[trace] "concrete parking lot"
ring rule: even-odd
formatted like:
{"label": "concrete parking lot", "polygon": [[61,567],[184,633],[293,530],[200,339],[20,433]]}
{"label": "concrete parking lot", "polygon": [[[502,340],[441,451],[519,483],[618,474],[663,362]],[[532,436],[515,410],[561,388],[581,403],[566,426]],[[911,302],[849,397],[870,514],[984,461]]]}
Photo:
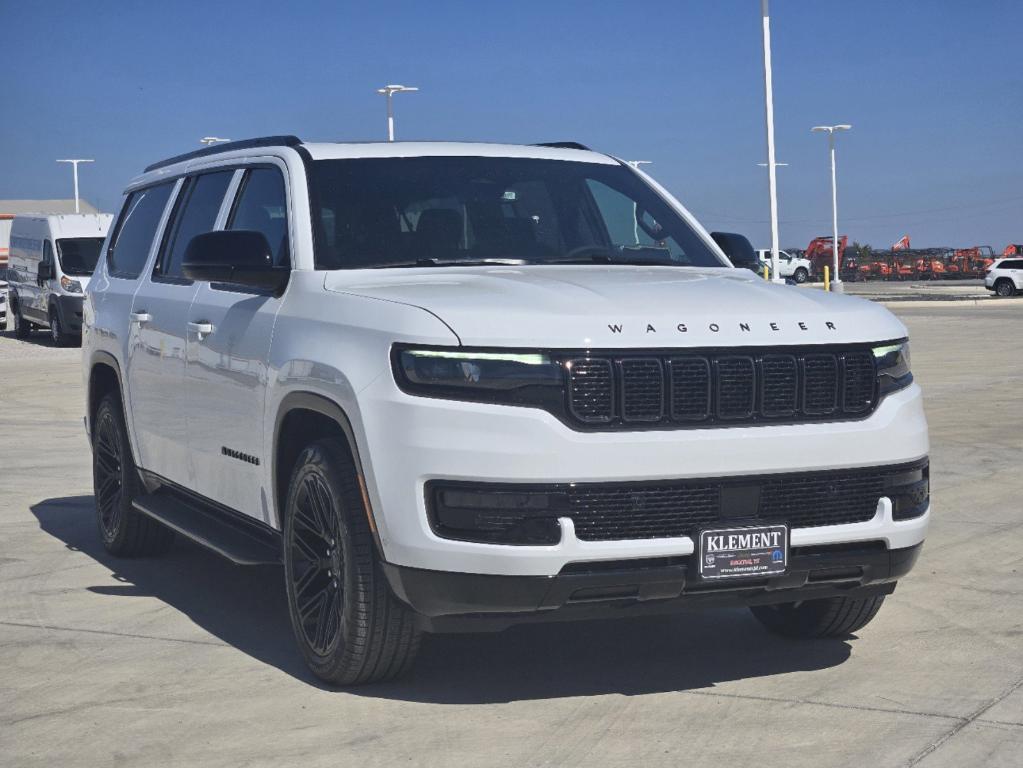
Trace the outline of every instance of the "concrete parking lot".
{"label": "concrete parking lot", "polygon": [[399,682],[347,690],[328,690],[309,676],[293,647],[278,568],[236,568],[185,542],[159,560],[116,560],[104,554],[94,529],[89,450],[81,422],[83,399],[78,349],[53,349],[41,334],[27,342],[0,336],[0,428],[6,449],[0,462],[0,766],[264,766],[649,766],[765,764],[792,766],[1023,766],[1023,299],[986,307],[910,304],[895,309],[910,328],[915,374],[924,388],[931,427],[934,523],[920,563],[858,639],[796,644],[768,636],[745,610],[730,610],[621,622],[520,627],[498,635],[429,636],[414,674]]}

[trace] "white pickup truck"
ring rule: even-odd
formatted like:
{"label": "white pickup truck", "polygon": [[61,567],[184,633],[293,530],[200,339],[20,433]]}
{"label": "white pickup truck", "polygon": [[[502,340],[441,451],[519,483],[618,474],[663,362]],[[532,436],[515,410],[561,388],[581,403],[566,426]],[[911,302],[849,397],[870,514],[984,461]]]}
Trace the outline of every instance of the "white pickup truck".
{"label": "white pickup truck", "polygon": [[771,284],[732,264],[713,238],[662,186],[621,160],[572,144],[532,146],[455,143],[308,143],[286,136],[223,144],[156,163],[131,182],[85,293],[83,355],[99,535],[111,554],[134,556],[167,552],[176,531],[241,564],[281,563],[296,642],[311,670],[329,682],[351,684],[392,677],[411,667],[422,631],[497,630],[519,622],[641,615],[699,606],[746,606],[771,631],[802,637],[845,636],[867,624],[918,557],[930,518],[927,423],[910,368],[906,327],[882,306],[855,298]]}
{"label": "white pickup truck", "polygon": [[[811,274],[811,263],[808,259],[792,256],[785,251],[779,249],[779,278],[790,278],[800,284],[807,282]],[[756,254],[762,270],[765,265],[770,271],[772,263],[772,254],[770,249],[757,249]]]}

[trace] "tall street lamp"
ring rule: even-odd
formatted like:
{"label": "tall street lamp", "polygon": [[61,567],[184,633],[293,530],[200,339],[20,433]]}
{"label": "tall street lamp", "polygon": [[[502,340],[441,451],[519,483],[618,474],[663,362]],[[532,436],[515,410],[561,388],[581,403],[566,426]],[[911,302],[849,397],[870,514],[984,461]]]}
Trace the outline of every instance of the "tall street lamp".
{"label": "tall street lamp", "polygon": [[814,132],[827,132],[829,141],[830,164],[831,170],[832,205],[833,217],[833,239],[832,243],[833,257],[833,269],[834,273],[832,279],[833,289],[838,292],[844,292],[844,287],[840,278],[838,229],[837,222],[837,193],[835,147],[835,132],[850,130],[852,126],[848,124],[840,124],[831,126],[816,126],[810,129]]}
{"label": "tall street lamp", "polygon": [[78,172],[78,165],[81,163],[91,163],[95,161],[92,159],[59,159],[55,162],[64,163],[70,163],[73,168],[74,191],[75,205],[75,214],[80,213],[79,193]]}
{"label": "tall street lamp", "polygon": [[388,141],[394,142],[394,121],[392,100],[393,94],[404,92],[415,92],[419,90],[418,87],[411,87],[398,84],[391,84],[378,89],[377,92],[386,96],[387,108]]}
{"label": "tall street lamp", "polygon": [[774,130],[773,95],[773,79],[771,57],[771,43],[769,5],[768,0],[761,0],[764,71],[765,97],[765,114],[767,149],[767,162],[769,186],[770,219],[771,227],[772,281],[783,282],[779,275],[779,243],[776,172]]}

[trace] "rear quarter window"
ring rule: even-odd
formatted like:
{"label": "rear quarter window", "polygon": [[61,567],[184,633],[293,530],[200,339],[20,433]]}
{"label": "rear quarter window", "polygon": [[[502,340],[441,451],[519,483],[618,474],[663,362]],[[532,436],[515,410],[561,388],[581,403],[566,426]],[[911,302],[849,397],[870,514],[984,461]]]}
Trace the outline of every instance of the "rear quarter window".
{"label": "rear quarter window", "polygon": [[108,272],[115,277],[133,279],[138,277],[145,265],[161,218],[175,182],[168,182],[129,193],[118,219],[107,254]]}

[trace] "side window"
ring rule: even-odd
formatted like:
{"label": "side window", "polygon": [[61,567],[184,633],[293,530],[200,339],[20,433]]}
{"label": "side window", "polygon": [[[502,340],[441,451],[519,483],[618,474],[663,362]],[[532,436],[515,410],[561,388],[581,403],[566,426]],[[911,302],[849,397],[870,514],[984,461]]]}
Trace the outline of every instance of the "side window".
{"label": "side window", "polygon": [[176,280],[182,280],[181,267],[185,251],[192,238],[213,229],[226,191],[234,171],[228,170],[204,174],[187,179],[181,190],[153,275]]}
{"label": "side window", "polygon": [[157,228],[173,186],[172,182],[132,192],[126,200],[116,226],[107,255],[108,270],[112,276],[133,279],[139,276],[145,264]]}
{"label": "side window", "polygon": [[275,168],[256,168],[247,171],[241,185],[227,228],[233,230],[249,230],[261,232],[265,235],[274,255],[274,265],[287,266],[290,262],[286,195],[283,175]]}

